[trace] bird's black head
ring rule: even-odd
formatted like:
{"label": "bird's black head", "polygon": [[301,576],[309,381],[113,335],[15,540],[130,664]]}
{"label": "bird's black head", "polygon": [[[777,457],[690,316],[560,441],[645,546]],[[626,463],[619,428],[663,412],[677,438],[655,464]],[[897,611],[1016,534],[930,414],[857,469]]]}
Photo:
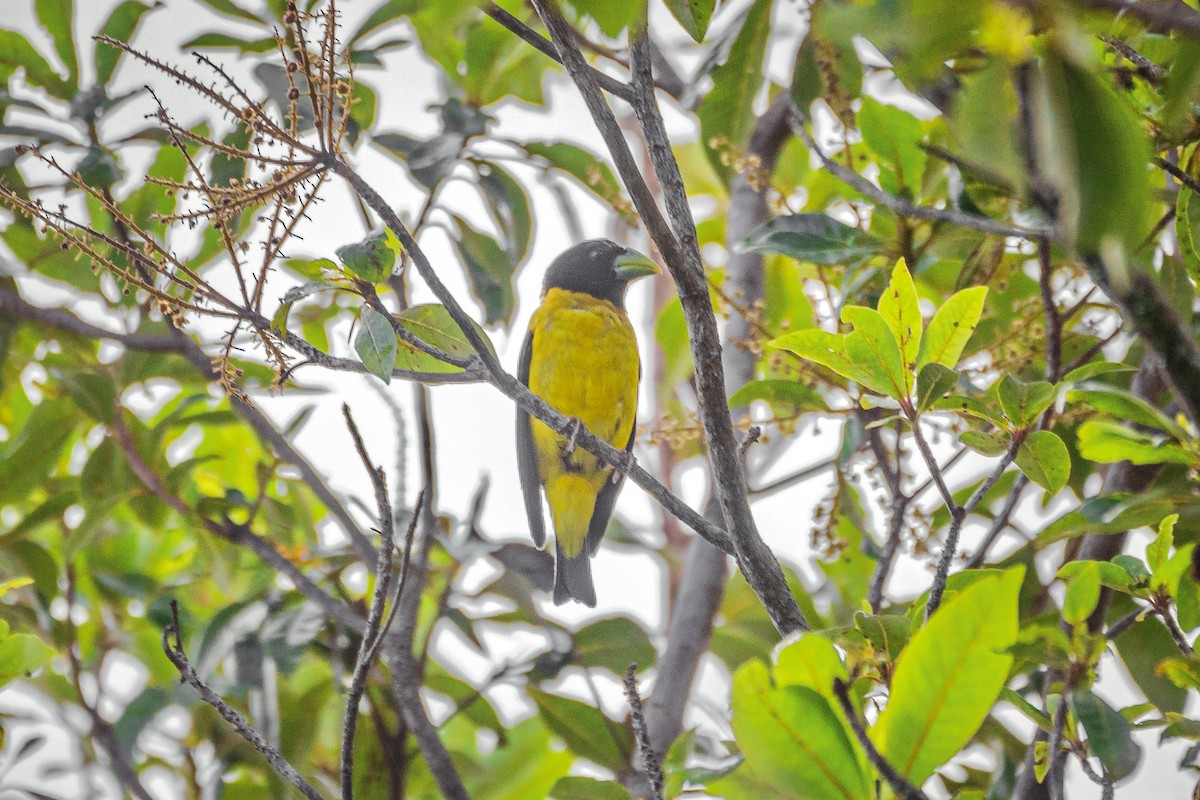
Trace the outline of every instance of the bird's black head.
{"label": "bird's black head", "polygon": [[592,239],[577,245],[565,251],[552,262],[546,273],[543,292],[553,288],[585,293],[610,302],[619,307],[623,307],[625,290],[629,282],[637,278],[659,273],[657,265],[645,255],[622,247],[606,239]]}

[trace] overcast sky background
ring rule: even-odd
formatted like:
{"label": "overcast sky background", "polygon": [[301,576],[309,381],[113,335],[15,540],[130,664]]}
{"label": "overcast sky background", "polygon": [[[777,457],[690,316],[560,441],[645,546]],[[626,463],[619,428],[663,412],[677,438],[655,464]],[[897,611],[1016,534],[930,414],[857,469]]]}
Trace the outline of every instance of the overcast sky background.
{"label": "overcast sky background", "polygon": [[[481,479],[491,483],[481,527],[488,536],[515,540],[526,536],[527,524],[516,477],[512,404],[490,385],[436,387],[431,393],[440,476],[439,511],[461,520]],[[297,382],[330,390],[322,396],[256,394],[254,402],[281,424],[314,402],[317,410],[297,438],[297,445],[326,473],[335,492],[369,501],[371,491],[341,419],[340,404],[348,401],[360,425],[370,430],[367,447],[394,479],[396,433],[392,413],[377,394],[383,384],[370,377],[305,368],[297,373]],[[598,607],[594,611],[574,604],[554,610],[547,595],[542,602],[555,618],[573,626],[592,618],[628,613],[658,631],[665,630],[664,576],[657,562],[640,553],[606,545],[594,560]],[[376,89],[379,101],[376,132],[400,132],[417,137],[437,131],[437,117],[426,107],[442,98],[438,71],[413,46],[384,54],[385,69],[360,70],[356,76]],[[517,309],[511,333],[488,331],[504,364],[514,372],[525,325],[537,303],[544,267],[570,244],[554,200],[534,179],[532,169],[514,168],[529,192],[535,224],[532,252],[517,281]],[[496,117],[492,133],[519,139],[562,139],[604,153],[603,145],[571,83],[558,71],[545,82],[550,111],[508,101],[488,110]],[[814,584],[808,541],[814,504],[824,498],[831,474],[825,473],[753,504],[765,542]],[[208,30],[249,34],[256,32],[210,12],[194,0],[170,0],[144,18],[134,43],[169,62],[187,63],[177,44]],[[343,186],[330,184],[290,256],[333,257],[336,248],[359,239],[367,231]],[[1119,789],[1118,798],[1155,790],[1167,797],[1185,796],[1195,779],[1177,769],[1181,746],[1154,753],[1157,735],[1151,732],[1139,738],[1148,751],[1137,776]],[[411,220],[424,198],[395,160],[370,147],[360,147],[352,160],[386,200]],[[478,658],[465,644],[444,640],[438,657],[449,669],[470,680],[481,681],[493,663],[540,647],[539,637],[485,635],[489,659]],[[785,456],[759,481],[765,482],[826,458],[838,447],[837,423],[828,419],[801,427]],[[117,91],[149,83],[185,124],[202,111],[194,97],[126,56],[117,72]],[[775,29],[786,33],[773,37],[767,68],[776,82],[786,84],[803,28],[796,2],[776,3]],[[468,309],[475,309],[445,230],[431,226],[420,239],[443,279]],[[661,516],[639,488],[626,484],[616,513],[632,526],[655,530]],[[90,66],[88,34],[98,29],[115,2],[77,2],[75,27],[85,75]],[[5,26],[24,32],[52,59],[50,41],[37,27],[30,0],[3,0]],[[628,303],[647,364],[653,343],[649,280],[633,287]],[[110,706],[114,714],[145,685],[145,673],[138,665],[114,663]],[[889,588],[893,596],[911,597],[926,589],[931,575],[925,564],[902,557]],[[728,673],[710,656],[702,670],[699,687],[710,709],[727,709]],[[441,202],[486,229],[488,225],[474,189],[452,182],[440,194]],[[704,465],[693,460],[676,473],[677,489],[693,507],[702,507],[706,490]],[[581,190],[575,191],[587,236],[609,236],[610,212]],[[1117,662],[1105,661],[1101,694],[1117,705],[1133,702]],[[504,716],[513,721],[533,710],[518,691],[503,687],[488,694]],[[668,45],[682,47],[689,69],[702,54],[654,2]],[[43,282],[24,280],[28,298],[42,304],[70,304],[71,293]],[[239,59],[231,50],[209,54],[252,86],[250,71],[260,58]],[[415,442],[411,387],[396,381],[384,389],[404,407],[410,443]],[[349,31],[379,4],[376,0],[339,3]],[[695,140],[699,134],[688,117],[669,112],[668,123],[675,142]],[[0,709],[33,707],[30,694],[17,686],[0,693]],[[124,116],[130,131],[143,127],[150,101],[140,98],[127,105]],[[353,356],[348,324],[331,330],[330,346],[336,355]],[[601,682],[608,710],[620,715],[623,702],[617,682]],[[1099,791],[1072,767],[1071,796],[1090,797]],[[419,487],[414,454],[409,452],[406,502],[412,502]],[[565,681],[563,692],[588,698],[582,679]],[[102,309],[77,303],[78,314],[101,323]],[[144,166],[118,147],[125,168],[136,176]],[[1014,712],[1003,717],[1026,736],[1030,726]],[[693,711],[688,723],[721,724],[709,714]],[[718,15],[714,29],[728,23],[742,0]],[[881,76],[884,100],[905,102]],[[169,796],[170,784],[151,775],[148,786]],[[394,37],[405,25],[401,22],[374,35],[378,39]],[[647,429],[651,422],[644,384],[641,426]],[[1026,501],[1024,515],[1057,514]],[[272,283],[268,297],[282,296],[288,284]],[[963,546],[971,548],[980,532],[967,530]],[[330,523],[323,532],[332,542],[341,533]],[[481,566],[465,579],[480,580],[488,569]],[[416,301],[433,299],[419,286]],[[648,461],[654,456],[643,446],[638,455]],[[57,791],[75,791],[63,782]],[[53,740],[68,741],[60,731]]]}

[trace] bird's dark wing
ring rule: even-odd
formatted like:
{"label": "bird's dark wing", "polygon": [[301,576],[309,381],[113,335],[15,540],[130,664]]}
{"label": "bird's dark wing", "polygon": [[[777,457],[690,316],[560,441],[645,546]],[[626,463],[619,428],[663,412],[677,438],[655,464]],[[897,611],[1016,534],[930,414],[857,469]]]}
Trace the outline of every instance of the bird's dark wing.
{"label": "bird's dark wing", "polygon": [[[586,541],[586,550],[590,555],[594,555],[599,547],[614,509],[616,498],[625,480],[623,473],[615,483],[611,479],[606,481],[597,498],[589,525]],[[636,435],[637,425],[635,420],[627,443],[624,450],[631,453]]]}
{"label": "bird's dark wing", "polygon": [[[537,457],[533,436],[531,416],[518,406],[516,420],[516,438],[519,476],[532,538],[535,545],[539,548],[544,547],[546,536],[541,501]],[[520,357],[518,372],[518,377],[521,383],[528,388],[533,336],[531,331],[525,338]]]}
{"label": "bird's dark wing", "polygon": [[[586,548],[589,555],[594,555],[598,549],[602,540],[614,508],[616,498],[625,480],[623,473],[615,483],[611,480],[607,481],[598,496],[589,525],[586,541]],[[637,400],[637,394],[635,394],[634,406],[635,410],[635,418],[632,425],[629,439],[624,449],[627,453],[631,453],[636,436],[637,428],[636,414]],[[639,387],[642,374],[642,366],[639,358],[638,369],[638,381]]]}

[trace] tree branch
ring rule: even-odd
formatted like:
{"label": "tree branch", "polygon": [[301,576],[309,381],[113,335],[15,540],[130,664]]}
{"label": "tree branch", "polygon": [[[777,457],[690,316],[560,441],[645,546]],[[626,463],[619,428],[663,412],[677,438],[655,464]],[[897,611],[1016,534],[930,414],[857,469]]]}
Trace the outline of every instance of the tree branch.
{"label": "tree branch", "polygon": [[868,736],[863,724],[849,697],[847,684],[839,678],[834,679],[833,690],[842,711],[855,735],[871,763],[892,788],[896,795],[904,800],[929,800],[926,794],[919,788],[913,785],[882,755]]}
{"label": "tree branch", "polygon": [[1050,234],[1049,230],[1012,225],[950,208],[938,208],[916,205],[904,199],[885,192],[857,173],[827,156],[805,128],[807,120],[801,109],[793,104],[791,108],[793,129],[822,163],[825,169],[873,202],[888,209],[899,216],[951,224],[976,230],[985,233],[1035,240]]}
{"label": "tree branch", "polygon": [[242,738],[263,755],[276,773],[291,784],[308,800],[323,800],[322,795],[274,748],[251,726],[247,720],[231,707],[201,679],[187,658],[182,645],[177,601],[171,600],[173,620],[163,631],[162,648],[168,659],[173,663],[180,674],[182,682],[192,686],[200,694],[201,698],[218,712]]}

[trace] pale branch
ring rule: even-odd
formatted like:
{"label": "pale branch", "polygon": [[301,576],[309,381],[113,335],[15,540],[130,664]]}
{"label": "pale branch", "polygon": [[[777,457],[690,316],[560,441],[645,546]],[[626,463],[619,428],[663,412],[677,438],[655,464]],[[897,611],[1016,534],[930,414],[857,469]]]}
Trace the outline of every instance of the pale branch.
{"label": "pale branch", "polygon": [[826,170],[870,200],[900,216],[950,224],[996,235],[1018,237],[1032,241],[1046,236],[1051,232],[1045,229],[1024,227],[997,221],[990,218],[949,208],[920,206],[884,191],[854,171],[828,157],[805,128],[807,121],[802,109],[792,104],[792,127],[796,134],[818,158]]}
{"label": "pale branch", "polygon": [[847,684],[839,678],[834,678],[833,691],[844,716],[871,763],[901,800],[928,800],[928,796],[919,788],[910,783],[879,751],[867,733],[863,723],[851,701]]}
{"label": "pale branch", "polygon": [[[677,596],[672,604],[666,647],[656,667],[654,686],[646,708],[646,723],[651,750],[660,757],[666,754],[682,728],[683,717],[698,665],[710,642],[716,614],[722,602],[728,571],[725,554],[704,541],[691,541]],[[726,241],[737,242],[770,216],[765,194],[755,188],[745,176],[737,176],[731,189]],[[755,123],[747,150],[761,159],[764,170],[772,169],[790,133],[784,117],[770,110]],[[733,249],[725,271],[727,284],[749,304],[763,295],[763,256],[755,253],[734,253]],[[728,346],[723,348],[726,390],[731,394],[755,376],[756,356],[743,347]],[[742,315],[733,315],[727,322],[723,334],[726,343],[742,340],[752,335],[749,321]],[[720,509],[712,491],[705,517],[720,519]],[[745,415],[746,409],[736,409],[731,413]],[[810,475],[823,468],[824,464],[815,466]]]}
{"label": "pale branch", "polygon": [[172,600],[171,605],[173,621],[162,631],[162,650],[178,671],[182,682],[191,686],[200,694],[201,698],[218,712],[240,736],[264,757],[278,775],[292,785],[308,800],[323,800],[322,795],[273,747],[255,730],[245,718],[230,706],[210,687],[200,677],[187,658],[182,642],[177,601]]}
{"label": "pale branch", "polygon": [[420,670],[411,653],[402,648],[395,650],[391,650],[393,692],[399,706],[402,718],[408,730],[417,741],[422,756],[442,795],[445,800],[470,800],[470,796],[462,782],[452,758],[439,736],[437,729],[427,717],[420,695]]}

